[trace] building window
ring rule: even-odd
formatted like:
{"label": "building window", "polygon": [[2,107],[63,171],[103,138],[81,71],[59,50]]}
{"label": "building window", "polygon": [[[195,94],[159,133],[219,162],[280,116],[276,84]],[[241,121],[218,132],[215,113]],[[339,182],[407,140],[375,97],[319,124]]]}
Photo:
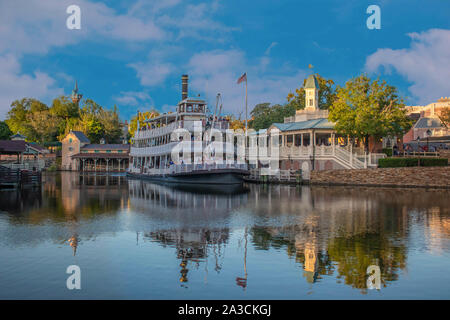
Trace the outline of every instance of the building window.
{"label": "building window", "polygon": [[100,151],[99,150],[95,150],[95,153],[99,153]]}
{"label": "building window", "polygon": [[72,138],[69,138],[69,143],[72,143]]}
{"label": "building window", "polygon": [[313,99],[310,99],[310,106],[313,106]]}
{"label": "building window", "polygon": [[111,150],[106,150],[107,153],[111,153]]}
{"label": "building window", "polygon": [[67,148],[70,150],[68,151],[73,151],[73,148],[71,147]]}
{"label": "building window", "polygon": [[118,150],[118,153],[122,153],[124,151],[122,150]]}

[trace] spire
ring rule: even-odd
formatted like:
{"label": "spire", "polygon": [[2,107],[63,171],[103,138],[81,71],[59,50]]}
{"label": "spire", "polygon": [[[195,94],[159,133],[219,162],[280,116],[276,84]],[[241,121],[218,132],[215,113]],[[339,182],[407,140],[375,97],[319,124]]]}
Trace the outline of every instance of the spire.
{"label": "spire", "polygon": [[71,97],[73,102],[73,103],[78,104],[82,97],[82,94],[78,94],[78,88],[77,79],[75,85],[75,86],[73,90],[72,91]]}

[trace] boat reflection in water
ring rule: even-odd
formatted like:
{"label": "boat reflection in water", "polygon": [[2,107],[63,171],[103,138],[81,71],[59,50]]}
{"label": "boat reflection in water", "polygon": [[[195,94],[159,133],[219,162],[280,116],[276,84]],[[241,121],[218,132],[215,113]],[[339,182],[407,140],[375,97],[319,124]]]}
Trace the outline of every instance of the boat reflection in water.
{"label": "boat reflection in water", "polygon": [[207,258],[212,255],[214,259],[214,269],[217,273],[222,269],[221,262],[222,256],[229,238],[230,231],[228,224],[230,213],[246,204],[248,189],[240,185],[209,186],[193,185],[156,184],[143,180],[129,179],[128,183],[129,189],[129,199],[130,207],[133,211],[146,213],[151,216],[151,220],[167,221],[171,227],[161,228],[157,230],[144,232],[143,239],[159,243],[165,247],[175,247],[177,254],[177,258],[180,262],[180,276],[179,280],[184,287],[188,281],[189,263],[193,264],[198,270],[200,263],[204,262],[207,268]]}
{"label": "boat reflection in water", "polygon": [[[450,273],[450,221],[449,190],[346,187],[321,187],[248,184],[238,188],[216,190],[157,184],[143,180],[131,180],[122,175],[62,173],[44,175],[42,188],[24,192],[13,190],[0,192],[0,258],[0,298],[67,298],[242,299],[360,298],[362,293],[371,298],[450,298]],[[78,292],[65,289],[68,265],[79,265],[82,271],[82,289]],[[379,268],[379,285],[368,286],[369,267]]]}

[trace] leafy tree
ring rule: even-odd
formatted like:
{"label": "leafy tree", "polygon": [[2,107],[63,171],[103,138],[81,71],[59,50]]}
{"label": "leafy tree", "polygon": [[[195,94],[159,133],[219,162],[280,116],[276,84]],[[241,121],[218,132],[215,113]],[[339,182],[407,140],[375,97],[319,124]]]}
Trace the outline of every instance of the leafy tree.
{"label": "leafy tree", "polygon": [[93,143],[99,143],[100,139],[104,137],[104,128],[101,122],[97,118],[96,116],[87,112],[82,111],[80,114],[80,118],[74,129],[83,132],[89,139]]}
{"label": "leafy tree", "polygon": [[99,142],[103,137],[110,143],[119,142],[122,134],[121,126],[116,105],[113,110],[105,109],[93,100],[89,99],[84,100],[83,106],[81,109],[68,98],[63,96],[54,99],[50,108],[43,103],[35,99],[27,98],[14,101],[11,106],[6,122],[12,133],[20,133],[26,136],[28,141],[33,141],[42,143],[57,141],[61,139],[71,130],[79,130],[85,133],[88,138],[93,142]]}
{"label": "leafy tree", "polygon": [[98,115],[98,119],[104,129],[104,137],[107,143],[119,143],[122,135],[121,125],[117,111],[117,107],[115,105],[113,110],[108,110],[100,109]]}
{"label": "leafy tree", "polygon": [[270,106],[270,103],[262,103],[255,106],[255,107],[251,112],[252,119],[249,123],[249,126],[254,129],[257,130],[268,128],[271,124],[276,123],[283,123],[285,117],[289,117],[294,115],[296,110],[293,104],[280,105],[276,105]]}
{"label": "leafy tree", "polygon": [[2,121],[0,121],[0,140],[9,140],[10,138],[13,134],[6,122]]}
{"label": "leafy tree", "polygon": [[[319,85],[318,95],[319,99],[318,104],[320,109],[329,109],[335,100],[336,98],[336,92],[334,86],[334,81],[330,79],[326,79],[318,74],[314,74],[317,80]],[[304,87],[307,79],[304,79],[302,87],[295,90],[295,94],[290,92],[287,97],[288,103],[293,106],[297,110],[301,110],[305,108],[305,91]]]}
{"label": "leafy tree", "polygon": [[446,128],[450,128],[450,107],[446,107],[441,113],[439,116],[439,118]]}
{"label": "leafy tree", "polygon": [[5,121],[10,129],[14,134],[19,132],[27,137],[31,141],[35,141],[37,137],[37,134],[33,127],[29,122],[29,118],[28,115],[32,113],[41,111],[48,110],[48,107],[43,103],[36,99],[28,98],[24,98],[20,100],[16,100],[11,104],[11,108],[9,112]]}
{"label": "leafy tree", "polygon": [[57,132],[58,138],[62,139],[74,126],[79,118],[79,108],[77,104],[73,103],[69,97],[63,96],[54,99],[50,108],[50,113],[56,117],[57,125]]}
{"label": "leafy tree", "polygon": [[404,134],[411,127],[411,121],[406,115],[406,111],[403,100],[398,97],[396,88],[387,84],[386,81],[377,80],[373,81],[365,75],[361,75],[346,82],[345,86],[337,89],[337,98],[329,110],[329,119],[335,123],[335,128],[339,133],[348,135],[353,138],[357,138],[364,142],[367,151],[368,149],[368,141],[370,136],[377,138],[388,136],[396,136]]}
{"label": "leafy tree", "polygon": [[49,141],[55,141],[57,136],[58,130],[58,118],[48,110],[42,110],[28,113],[27,116],[28,123],[29,123],[33,130],[34,136],[30,137],[31,141],[42,143]]}
{"label": "leafy tree", "polygon": [[137,129],[138,116],[139,118],[140,123],[141,123],[146,120],[159,116],[159,112],[155,110],[150,110],[152,111],[143,112],[139,112],[139,114],[132,117],[131,122],[130,120],[128,131],[129,129],[129,134],[132,138],[133,137],[135,132]]}

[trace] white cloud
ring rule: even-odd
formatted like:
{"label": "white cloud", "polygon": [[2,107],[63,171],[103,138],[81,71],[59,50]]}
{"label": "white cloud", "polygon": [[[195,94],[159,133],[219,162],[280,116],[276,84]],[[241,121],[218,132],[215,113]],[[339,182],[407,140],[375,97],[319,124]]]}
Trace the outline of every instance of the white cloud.
{"label": "white cloud", "polygon": [[[45,54],[52,48],[74,44],[87,39],[111,39],[125,41],[164,41],[170,38],[170,32],[158,27],[148,13],[143,14],[144,10],[130,10],[125,13],[119,13],[102,3],[85,0],[16,0],[14,1],[0,1],[0,54],[2,74],[0,76],[3,85],[0,89],[1,114],[3,114],[13,100],[25,97],[47,97],[54,93],[63,94],[62,89],[55,89],[55,78],[66,82],[71,77],[60,73],[55,74],[53,78],[43,72],[33,70],[28,74],[24,74],[19,63],[23,56],[29,54]],[[70,16],[66,12],[66,8],[73,3],[81,7],[81,30],[68,30],[66,26],[66,19]],[[143,74],[143,83],[147,84],[160,81],[170,71],[170,65],[154,66],[153,71],[157,78],[151,78]],[[179,1],[173,0],[155,1],[155,12],[176,5]]]}
{"label": "white cloud", "polygon": [[[190,95],[193,96],[199,93],[204,94],[210,103],[215,101],[216,94],[220,92],[223,98],[225,113],[233,113],[236,115],[242,114],[245,118],[245,98],[244,83],[237,85],[237,79],[245,72],[247,72],[248,84],[248,114],[256,104],[264,102],[285,104],[288,93],[301,85],[307,74],[304,70],[296,70],[280,75],[273,75],[265,71],[264,65],[248,63],[244,53],[240,50],[214,51],[202,52],[195,55],[191,58],[188,66],[190,78]],[[277,74],[281,71],[277,69]]]}
{"label": "white cloud", "polygon": [[147,61],[149,62],[128,64],[128,66],[136,70],[137,75],[140,80],[141,85],[146,86],[154,86],[162,84],[165,80],[172,72],[176,68],[172,64],[168,63]]}
{"label": "white cloud", "polygon": [[122,91],[121,93],[120,91],[120,96],[115,97],[114,99],[119,103],[126,106],[142,106],[148,104],[153,105],[153,101],[151,97],[148,93],[144,92],[130,91]]}
{"label": "white cloud", "polygon": [[[7,51],[18,53],[44,53],[54,46],[62,46],[75,43],[88,38],[94,39],[98,37],[103,37],[128,41],[159,40],[168,38],[168,33],[154,24],[154,19],[138,17],[129,12],[123,14],[119,14],[105,4],[86,0],[48,0],[44,1],[38,0],[17,0],[0,2],[0,19],[2,23],[0,29],[0,52]],[[74,3],[81,8],[81,30],[68,30],[66,26],[66,19],[70,16],[66,12],[66,8]]]}
{"label": "white cloud", "polygon": [[411,43],[410,48],[402,49],[388,49],[390,48],[379,49],[367,58],[365,67],[368,72],[376,72],[380,67],[384,67],[384,72],[389,73],[393,69],[413,84],[408,88],[412,95],[416,98],[418,103],[425,104],[435,101],[442,96],[450,96],[450,30],[440,29],[431,29],[425,32],[407,34],[411,39]]}
{"label": "white cloud", "polygon": [[20,65],[16,58],[11,54],[6,55],[0,56],[0,118],[4,119],[10,107],[10,105],[14,100],[26,97],[41,99],[49,99],[57,96],[63,94],[63,89],[56,86],[54,79],[47,74],[36,70],[33,75],[21,74]]}
{"label": "white cloud", "polygon": [[279,44],[276,42],[272,42],[266,50],[265,53],[267,55],[269,55],[272,49],[277,45]]}

